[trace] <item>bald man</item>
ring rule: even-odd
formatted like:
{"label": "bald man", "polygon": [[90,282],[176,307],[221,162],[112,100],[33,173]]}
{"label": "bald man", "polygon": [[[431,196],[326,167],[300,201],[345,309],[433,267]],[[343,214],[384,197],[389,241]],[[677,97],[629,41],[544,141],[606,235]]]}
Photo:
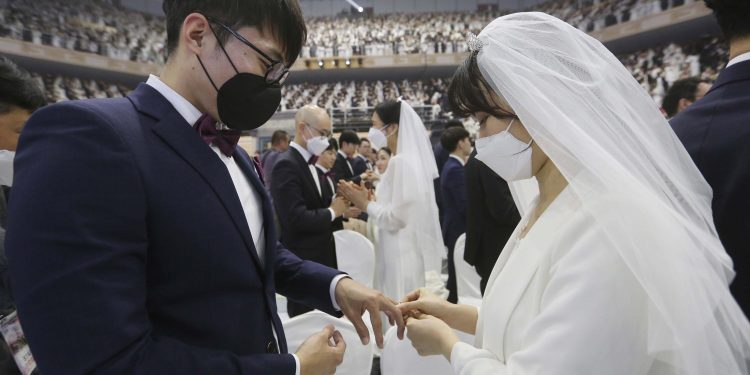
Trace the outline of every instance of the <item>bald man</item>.
{"label": "bald man", "polygon": [[[335,220],[342,216],[347,208],[343,198],[333,199],[329,207],[323,198],[321,182],[315,166],[317,159],[329,146],[332,126],[330,117],[324,110],[316,106],[304,106],[295,116],[295,137],[288,150],[280,155],[271,173],[271,184],[270,189],[281,226],[281,242],[302,259],[314,261],[333,268],[337,268],[333,231],[336,229]],[[288,313],[291,318],[312,310],[311,307],[288,301]]]}

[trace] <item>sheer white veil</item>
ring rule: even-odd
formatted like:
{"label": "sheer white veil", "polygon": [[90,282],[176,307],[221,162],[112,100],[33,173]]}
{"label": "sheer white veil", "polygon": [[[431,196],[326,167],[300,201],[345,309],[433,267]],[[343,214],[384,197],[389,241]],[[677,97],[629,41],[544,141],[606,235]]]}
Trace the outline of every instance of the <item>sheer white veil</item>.
{"label": "sheer white veil", "polygon": [[541,149],[547,154],[568,181],[573,192],[583,203],[582,208],[593,216],[599,229],[606,235],[646,293],[648,300],[648,348],[655,361],[650,374],[722,375],[748,373],[750,353],[750,325],[727,288],[734,275],[731,260],[720,243],[713,223],[711,207],[712,191],[652,99],[622,65],[600,42],[560,20],[545,13],[515,13],[496,19],[485,28],[474,42],[480,71],[492,88],[507,101]]}
{"label": "sheer white veil", "polygon": [[405,160],[410,164],[411,168],[399,170],[413,174],[401,177],[400,181],[410,181],[409,187],[414,190],[403,193],[414,195],[422,202],[414,207],[415,212],[410,215],[412,219],[410,224],[414,226],[417,240],[422,246],[421,250],[424,258],[426,272],[436,271],[439,278],[444,247],[440,227],[433,182],[438,176],[437,165],[426,128],[422,120],[412,107],[405,100],[400,100],[400,108],[399,129],[396,156]]}

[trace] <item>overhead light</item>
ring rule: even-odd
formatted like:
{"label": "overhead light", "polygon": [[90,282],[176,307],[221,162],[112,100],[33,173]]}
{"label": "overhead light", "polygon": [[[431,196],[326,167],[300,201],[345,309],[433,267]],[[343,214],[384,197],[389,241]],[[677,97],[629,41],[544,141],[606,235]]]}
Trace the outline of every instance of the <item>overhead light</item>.
{"label": "overhead light", "polygon": [[362,7],[353,0],[346,0],[346,2],[350,4],[353,8],[357,9],[358,12],[362,13],[364,10],[364,8]]}

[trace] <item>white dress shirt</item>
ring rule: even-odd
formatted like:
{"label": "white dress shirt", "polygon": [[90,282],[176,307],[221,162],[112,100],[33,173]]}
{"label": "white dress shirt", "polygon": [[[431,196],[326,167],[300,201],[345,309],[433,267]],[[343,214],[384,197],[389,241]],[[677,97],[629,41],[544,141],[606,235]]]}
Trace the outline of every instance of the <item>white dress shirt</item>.
{"label": "white dress shirt", "polygon": [[[331,188],[332,192],[334,192],[334,197],[336,191],[335,186],[332,179],[330,177],[326,177],[326,179],[329,184]],[[321,171],[324,175],[329,172],[329,169],[328,169],[324,167],[319,164],[314,165]]]}
{"label": "white dress shirt", "polygon": [[750,52],[746,52],[746,53],[741,54],[732,59],[727,63],[726,68],[739,63],[750,60]]}
{"label": "white dress shirt", "polygon": [[[234,158],[225,156],[216,146],[211,144],[211,148],[225,165],[227,168],[237,193],[250,229],[261,265],[264,266],[264,256],[265,242],[261,196],[251,185],[237,164]],[[165,97],[190,126],[194,125],[203,114],[186,99],[168,86],[156,76],[150,75],[146,83]],[[329,288],[329,292],[333,306],[336,310],[340,310],[335,298],[335,289],[338,282],[348,275],[339,275],[332,280]],[[300,361],[296,354],[292,354],[295,361],[295,375],[300,375]],[[274,328],[273,335],[278,343],[278,336]]]}
{"label": "white dress shirt", "polygon": [[342,156],[343,156],[352,175],[354,175],[354,172],[351,163],[349,162],[349,158],[343,151],[339,150],[338,153]]}
{"label": "white dress shirt", "polygon": [[[307,162],[313,155],[308,151],[300,145],[293,141],[289,143],[291,148],[292,146],[303,158]],[[308,167],[315,183],[320,196],[322,197],[322,191],[318,174],[315,166],[308,163]],[[329,207],[328,209],[331,214],[331,221],[334,221],[336,218],[336,214],[334,210]]]}

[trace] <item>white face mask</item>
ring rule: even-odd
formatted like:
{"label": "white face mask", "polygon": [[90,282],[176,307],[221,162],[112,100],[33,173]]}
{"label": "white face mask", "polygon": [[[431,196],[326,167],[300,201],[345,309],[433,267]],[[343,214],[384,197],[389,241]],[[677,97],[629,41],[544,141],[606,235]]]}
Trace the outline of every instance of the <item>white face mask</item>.
{"label": "white face mask", "polygon": [[0,185],[7,186],[12,186],[13,178],[13,163],[15,155],[15,152],[10,151],[6,150],[0,150]]}
{"label": "white face mask", "polygon": [[507,129],[497,134],[488,137],[477,139],[476,144],[477,154],[476,158],[481,161],[486,165],[494,172],[508,182],[527,179],[532,177],[531,158],[532,153],[531,142],[527,144],[517,139],[508,132],[515,119],[509,125]]}
{"label": "white face mask", "polygon": [[389,126],[386,126],[381,129],[377,129],[373,127],[371,127],[368,133],[368,139],[370,140],[371,144],[374,148],[379,150],[387,146],[387,137],[385,133],[385,129]]}
{"label": "white face mask", "polygon": [[317,137],[313,137],[309,139],[306,139],[306,147],[307,151],[314,155],[319,157],[330,145],[328,138],[324,136],[319,136]]}

